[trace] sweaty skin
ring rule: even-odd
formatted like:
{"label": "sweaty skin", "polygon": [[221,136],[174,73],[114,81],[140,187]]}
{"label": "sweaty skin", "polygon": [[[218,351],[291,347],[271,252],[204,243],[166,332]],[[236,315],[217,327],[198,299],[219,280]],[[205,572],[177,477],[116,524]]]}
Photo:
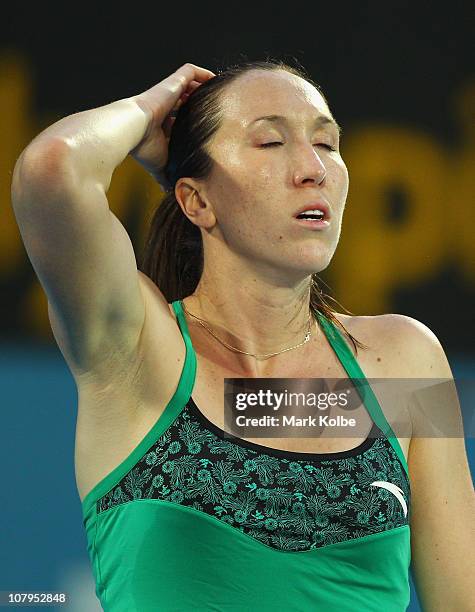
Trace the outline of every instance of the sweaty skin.
{"label": "sweaty skin", "polygon": [[[327,104],[316,88],[299,77],[280,70],[271,72],[252,71],[240,77],[228,87],[222,101],[223,117],[221,126],[208,144],[208,151],[215,163],[211,175],[206,181],[183,177],[178,180],[175,191],[178,202],[186,216],[202,230],[204,249],[204,271],[194,294],[183,301],[190,312],[210,323],[224,341],[241,350],[259,354],[272,352],[294,344],[300,333],[303,337],[308,318],[308,286],[311,274],[320,272],[328,266],[337,247],[349,184],[348,171],[339,151],[339,130],[336,124],[329,122],[316,127],[316,121],[325,117],[333,119]],[[330,208],[330,227],[323,231],[313,231],[298,224],[293,216],[303,205],[323,200]],[[270,364],[263,366],[251,356],[236,353],[236,359],[243,371],[254,377],[265,370],[268,375]],[[253,121],[265,115],[282,115],[285,121]],[[265,148],[262,144],[278,143]]]}

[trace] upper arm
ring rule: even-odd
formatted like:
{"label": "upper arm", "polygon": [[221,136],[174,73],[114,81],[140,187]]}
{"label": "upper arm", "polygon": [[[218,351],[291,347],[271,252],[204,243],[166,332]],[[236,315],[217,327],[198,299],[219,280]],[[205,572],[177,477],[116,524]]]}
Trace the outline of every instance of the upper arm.
{"label": "upper arm", "polygon": [[139,282],[137,266],[132,244],[126,230],[110,209],[103,188],[93,180],[79,181],[64,163],[65,150],[62,144],[56,143],[47,148],[30,152],[26,149],[15,168],[12,186],[12,198],[14,211],[28,256],[48,299],[48,310],[54,335],[73,373],[89,371],[100,358],[105,347],[132,345],[138,340],[145,317],[145,304]]}
{"label": "upper arm", "polygon": [[436,336],[427,326],[409,317],[401,317],[398,324],[412,376],[421,380],[420,388],[425,387],[423,391],[414,394],[411,409],[413,413],[413,435],[409,449],[408,464],[411,483],[411,544],[412,564],[418,595],[424,610],[456,610],[461,612],[475,609],[472,572],[475,565],[475,500],[464,440],[463,421],[454,380],[446,355]]}

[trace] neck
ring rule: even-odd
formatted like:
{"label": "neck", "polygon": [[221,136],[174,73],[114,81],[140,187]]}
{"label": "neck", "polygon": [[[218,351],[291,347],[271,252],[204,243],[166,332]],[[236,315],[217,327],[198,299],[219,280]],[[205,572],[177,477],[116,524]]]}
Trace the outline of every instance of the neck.
{"label": "neck", "polygon": [[[258,287],[254,278],[250,283],[241,277],[239,283],[219,282],[219,278],[214,275],[212,281],[204,273],[194,293],[183,300],[186,309],[193,315],[202,319],[219,339],[241,351],[260,355],[282,351],[303,342],[308,329],[310,309],[309,304],[310,293],[308,279],[297,287],[272,286],[267,283]],[[268,373],[282,364],[302,359],[307,354],[318,333],[318,327],[312,317],[310,321],[311,340],[300,347],[260,360],[251,355],[236,352],[224,346],[205,329],[192,317],[186,317],[195,329],[201,328],[199,335],[205,337],[208,345],[212,344],[215,355],[235,364],[237,370],[245,375],[258,376],[264,372]]]}

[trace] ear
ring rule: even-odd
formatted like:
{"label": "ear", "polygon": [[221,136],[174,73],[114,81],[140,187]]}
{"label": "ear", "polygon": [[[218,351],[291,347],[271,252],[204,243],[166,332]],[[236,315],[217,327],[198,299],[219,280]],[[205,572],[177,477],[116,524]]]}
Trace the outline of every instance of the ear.
{"label": "ear", "polygon": [[175,185],[175,197],[183,212],[192,223],[204,229],[212,228],[216,222],[216,218],[211,205],[206,197],[203,185],[194,179],[190,178],[180,178]]}

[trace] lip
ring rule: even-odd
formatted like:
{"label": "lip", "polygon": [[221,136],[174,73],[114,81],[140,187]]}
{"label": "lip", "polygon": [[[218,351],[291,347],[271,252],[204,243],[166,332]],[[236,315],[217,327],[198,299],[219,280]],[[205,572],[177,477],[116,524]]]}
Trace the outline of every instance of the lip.
{"label": "lip", "polygon": [[297,219],[296,217],[295,221],[301,226],[311,230],[324,230],[330,227],[330,221],[325,219],[323,220],[311,220]]}
{"label": "lip", "polygon": [[[316,201],[305,205],[302,207],[294,214],[294,219],[300,214],[309,210],[320,210],[324,213],[325,217],[325,222],[331,218],[329,206],[325,203],[321,201]],[[313,222],[307,221],[305,222],[309,224]],[[321,222],[316,221],[320,224]]]}

